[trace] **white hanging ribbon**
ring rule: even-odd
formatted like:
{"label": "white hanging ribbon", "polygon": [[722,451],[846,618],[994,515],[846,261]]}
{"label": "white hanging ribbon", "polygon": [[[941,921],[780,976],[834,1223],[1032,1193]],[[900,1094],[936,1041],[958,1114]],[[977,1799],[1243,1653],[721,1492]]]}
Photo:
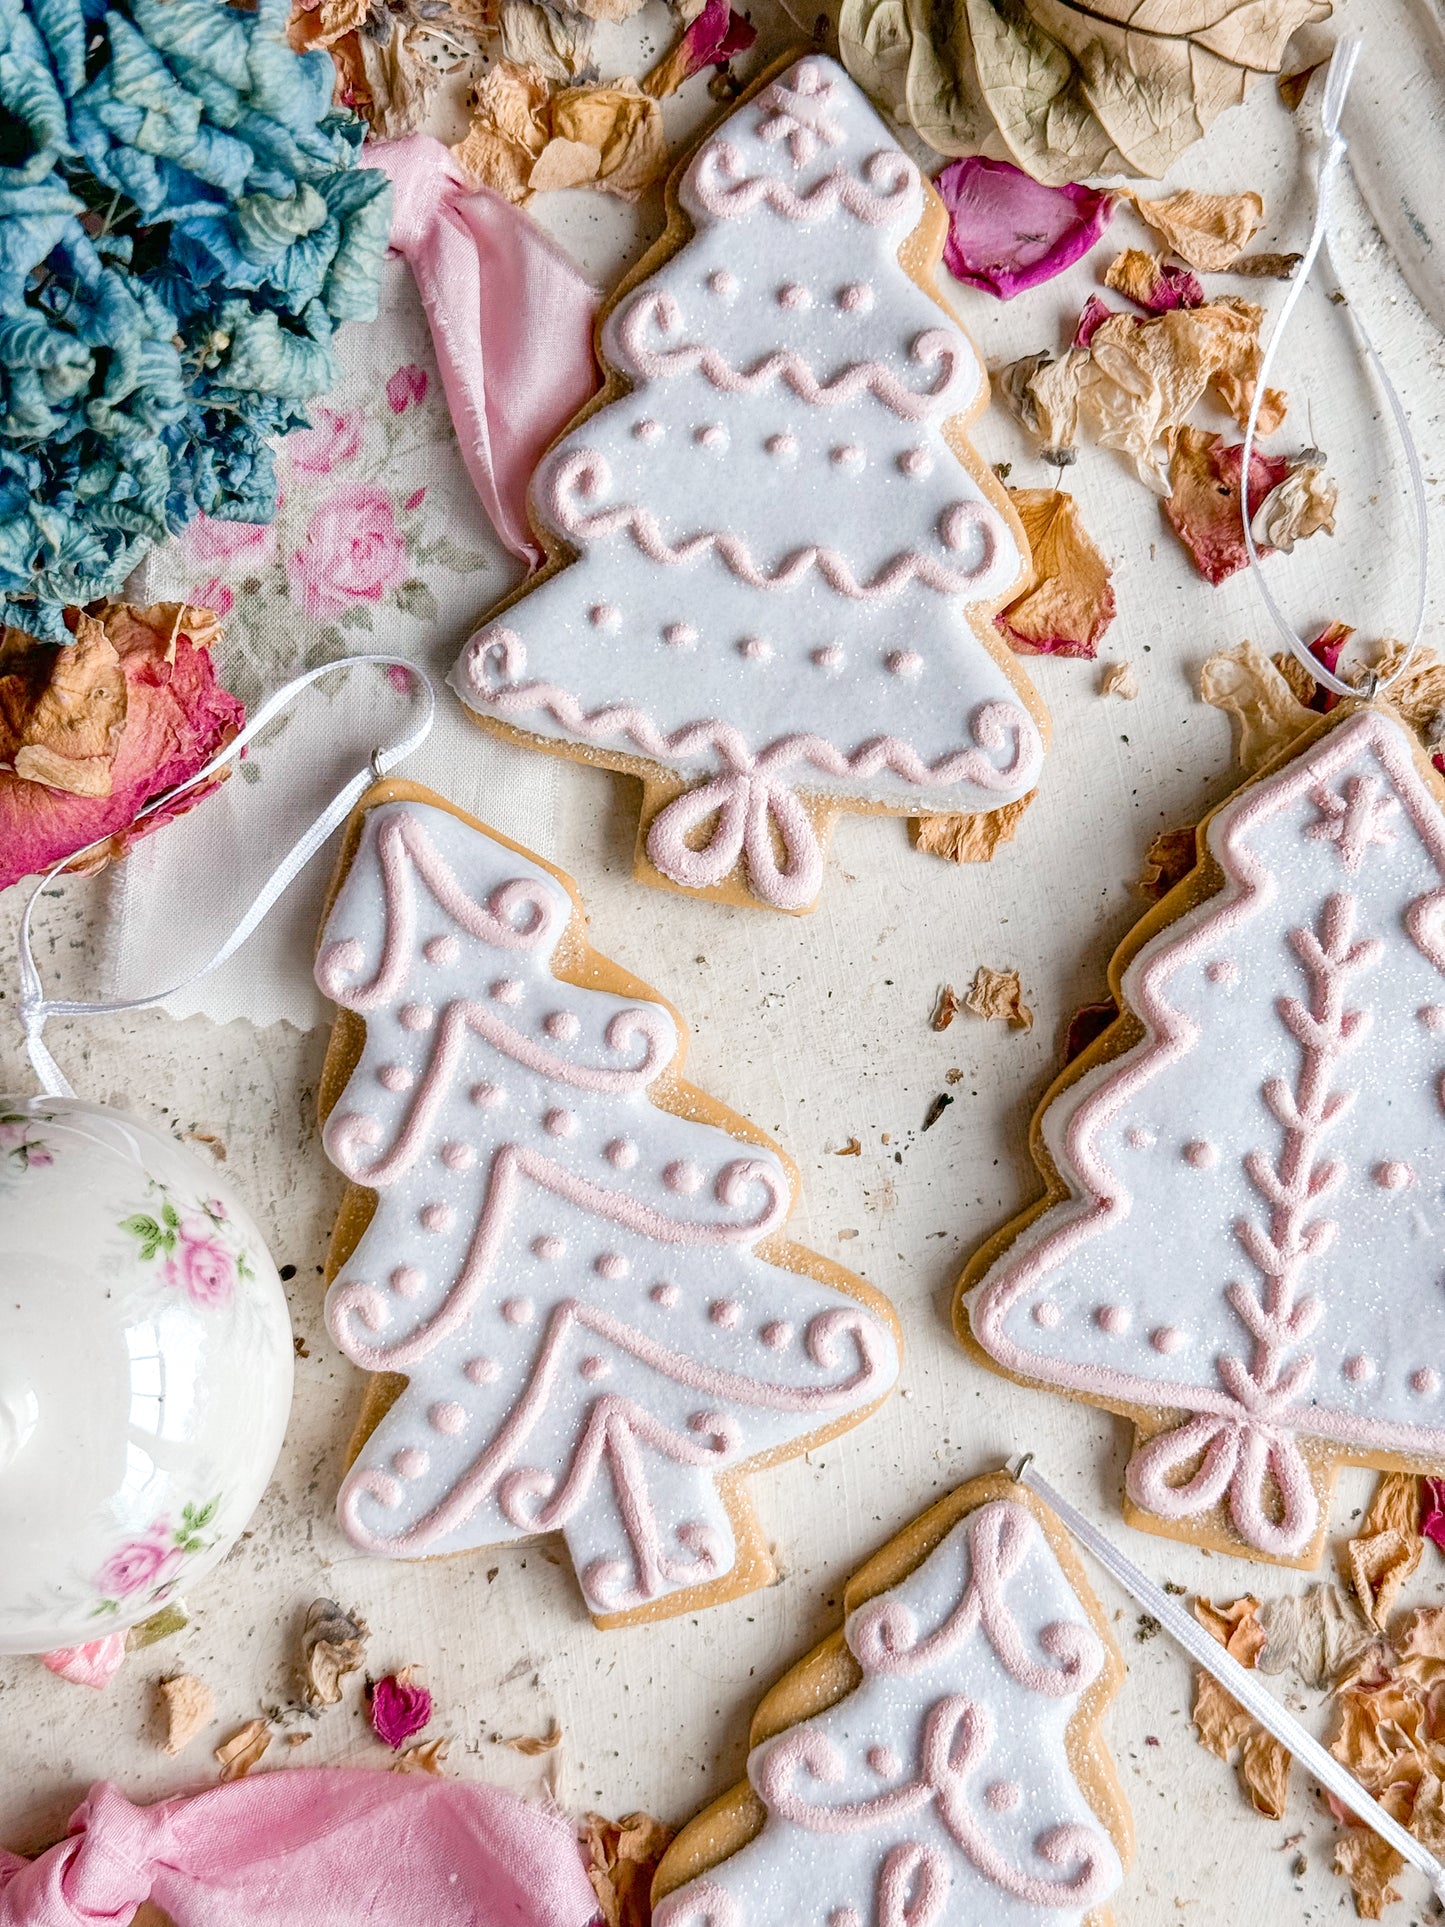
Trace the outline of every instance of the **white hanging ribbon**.
{"label": "white hanging ribbon", "polygon": [[43,1042],[44,1025],[52,1017],[90,1016],[141,1009],[160,1002],[219,968],[242,946],[286,889],[368,789],[423,744],[433,724],[436,697],[431,680],[417,664],[396,656],[354,655],[338,659],[301,674],[273,693],[250,717],[238,734],[198,772],[149,801],[131,821],[136,824],[203,784],[240,756],[245,747],[308,686],[335,672],[358,667],[401,668],[414,678],[422,696],[422,716],[399,741],[374,750],[367,764],[350,778],[276,865],[229,936],[201,967],[169,987],[136,998],[92,1002],[46,998],[33,951],[31,925],[37,900],[54,878],[79,858],[111,841],[111,831],[56,862],[33,889],[21,920],[19,935],[20,1017],[31,1064],[46,1096],[74,1097],[75,1093]]}
{"label": "white hanging ribbon", "polygon": [[1031,1489],[1057,1516],[1070,1533],[1256,1721],[1285,1746],[1316,1779],[1401,1856],[1425,1875],[1438,1899],[1445,1903],[1445,1867],[1371,1796],[1345,1767],[1293,1718],[1267,1688],[1259,1674],[1240,1665],[1210,1633],[1127,1558],[1104,1534],[1034,1471],[1029,1456],[1011,1470],[1016,1481]]}
{"label": "white hanging ribbon", "polygon": [[1280,342],[1321,252],[1327,258],[1334,188],[1349,145],[1340,130],[1340,119],[1364,39],[1356,33],[1338,41],[1327,72],[1322,113],[1325,147],[1318,171],[1315,225],[1262,357],[1247,422],[1242,452],[1242,514],[1244,539],[1256,583],[1277,632],[1317,682],[1344,698],[1380,695],[1404,674],[1423,633],[1428,583],[1428,528],[1426,488],[1420,459],[1403,404],[1368,333],[1348,301],[1344,307],[1363,353],[1387,400],[1404,453],[1414,504],[1418,567],[1414,622],[1403,658],[1388,679],[1379,682],[1371,673],[1362,687],[1349,684],[1321,663],[1285,617],[1262,570],[1253,531],[1249,481],[1260,410]]}

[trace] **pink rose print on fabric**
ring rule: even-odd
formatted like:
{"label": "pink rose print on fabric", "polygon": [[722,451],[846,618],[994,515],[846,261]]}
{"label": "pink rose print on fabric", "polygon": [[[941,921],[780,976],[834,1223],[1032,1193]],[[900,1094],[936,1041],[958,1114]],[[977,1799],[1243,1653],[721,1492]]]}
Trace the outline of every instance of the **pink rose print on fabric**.
{"label": "pink rose print on fabric", "polygon": [[287,558],[286,567],[291,589],[307,615],[324,620],[337,616],[352,603],[379,600],[409,573],[405,543],[396,525],[391,500],[381,489],[365,483],[342,488],[313,514],[301,547]]}
{"label": "pink rose print on fabric", "polygon": [[123,1598],[144,1590],[153,1590],[167,1583],[174,1575],[183,1557],[182,1550],[170,1541],[164,1522],[158,1522],[151,1534],[167,1533],[166,1537],[149,1535],[124,1544],[111,1554],[102,1567],[98,1576],[99,1586],[108,1597]]}
{"label": "pink rose print on fabric", "polygon": [[428,376],[425,369],[415,364],[408,364],[398,368],[388,380],[385,391],[388,403],[393,413],[398,414],[404,413],[409,406],[421,403],[425,398],[428,388]]}
{"label": "pink rose print on fabric", "polygon": [[326,406],[312,408],[313,422],[311,427],[292,432],[284,441],[284,453],[294,468],[306,474],[327,475],[336,467],[354,460],[363,448],[366,421],[360,411],[343,412]]}
{"label": "pink rose print on fabric", "polygon": [[234,604],[234,597],[230,588],[218,578],[213,576],[205,582],[194,586],[186,592],[185,599],[190,605],[209,609],[222,619],[229,614]]}
{"label": "pink rose print on fabric", "polygon": [[175,1255],[165,1262],[164,1275],[168,1283],[183,1289],[195,1304],[210,1308],[222,1307],[230,1303],[236,1279],[236,1267],[234,1257],[213,1234],[210,1226],[205,1220],[189,1220],[182,1223]]}
{"label": "pink rose print on fabric", "polygon": [[275,531],[272,525],[219,520],[201,514],[192,522],[185,534],[185,545],[190,558],[198,563],[241,562],[256,567],[270,559],[275,547]]}

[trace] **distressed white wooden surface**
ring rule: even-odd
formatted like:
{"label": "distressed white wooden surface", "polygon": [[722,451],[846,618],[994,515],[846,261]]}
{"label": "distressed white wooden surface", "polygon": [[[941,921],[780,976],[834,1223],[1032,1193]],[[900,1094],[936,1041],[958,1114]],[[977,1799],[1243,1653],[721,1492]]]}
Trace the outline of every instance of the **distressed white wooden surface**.
{"label": "distressed white wooden surface", "polygon": [[[29,1660],[0,1661],[0,1842],[29,1850],[56,1836],[84,1787],[103,1775],[141,1799],[211,1781],[210,1744],[289,1693],[300,1615],[317,1593],[333,1594],[370,1621],[372,1669],[419,1663],[433,1688],[455,1771],[537,1792],[550,1765],[567,1806],[652,1810],[678,1822],[739,1774],[750,1710],[766,1685],[835,1621],[841,1582],[879,1544],[948,1487],[1024,1448],[1095,1517],[1114,1523],[1128,1428],[1088,1409],[1011,1387],[962,1356],[948,1327],[952,1280],[975,1243],[1033,1193],[1026,1122],[1055,1065],[1069,1012],[1102,994],[1106,960],[1141,908],[1129,885],[1156,830],[1189,821],[1231,786],[1229,729],[1195,694],[1198,666],[1212,649],[1264,631],[1247,577],[1213,591],[1193,577],[1146,490],[1110,457],[1088,449],[1066,479],[1115,565],[1120,613],[1103,655],[1132,663],[1142,692],[1133,704],[1099,697],[1097,665],[1042,661],[1034,670],[1055,717],[1055,751],[1019,838],[988,868],[954,869],[912,852],[900,821],[843,819],[819,910],[806,921],[694,903],[631,879],[636,791],[604,772],[565,768],[554,855],[582,882],[598,947],[672,998],[693,1026],[691,1076],[778,1136],[804,1173],[795,1235],[863,1272],[898,1304],[908,1346],[901,1391],[866,1427],[753,1482],[757,1510],[779,1550],[780,1584],[697,1618],[602,1634],[584,1616],[569,1569],[552,1543],[413,1566],[369,1560],[348,1548],[330,1511],[362,1379],[333,1353],[320,1322],[320,1262],[341,1183],[319,1151],[313,1100],[326,1037],[147,1015],[54,1030],[52,1045],[83,1095],[218,1136],[290,1282],[300,1357],[292,1426],[279,1472],[245,1542],[189,1603],[195,1618],[179,1638],[135,1656],[103,1695],[61,1683]],[[1301,1780],[1283,1824],[1259,1819],[1191,1734],[1189,1668],[1163,1637],[1141,1642],[1130,1603],[1098,1574],[1130,1671],[1107,1728],[1135,1812],[1139,1851],[1116,1910],[1120,1927],[1345,1919],[1348,1892],[1327,1868],[1330,1824]],[[1334,615],[1389,632],[1409,560],[1394,450],[1354,361],[1341,315],[1319,292],[1280,370],[1296,405],[1282,445],[1323,444],[1344,480],[1340,533],[1273,564],[1303,627]],[[1348,195],[1342,271],[1410,403],[1436,505],[1443,351]],[[1297,246],[1308,222],[1296,127],[1264,87],[1176,171],[1179,184],[1266,187],[1271,215],[1260,246]],[[1090,266],[1006,307],[964,292],[958,310],[992,358],[1053,344],[1094,279]],[[602,279],[657,231],[657,202],[635,211],[576,194],[541,209]],[[979,964],[1019,967],[1038,1020],[1027,1035],[962,1017],[941,1035],[928,1022],[940,983],[964,987]],[[1157,1577],[1220,1596],[1289,1590],[1303,1579],[1128,1533],[1129,1551]],[[160,1754],[151,1722],[154,1679],[183,1667],[216,1689],[219,1723],[175,1763]],[[384,1763],[361,1717],[356,1679],[302,1748],[266,1760]],[[50,905],[46,967],[77,981],[92,914],[82,885]],[[978,436],[990,459],[1013,461],[1015,484],[1049,480],[1007,421],[990,416]],[[534,1761],[494,1743],[496,1734],[541,1733],[555,1715],[565,1736],[557,1752]],[[0,1088],[30,1089],[14,1028],[0,1023]],[[1342,1537],[1371,1483],[1358,1473],[1342,1481],[1333,1524]],[[1445,1597],[1445,1565],[1429,1550],[1414,1594]],[[1398,1922],[1430,1917],[1423,1887],[1408,1881]],[[0,900],[0,945],[11,955],[19,891]],[[921,1120],[942,1090],[956,1099],[925,1136]],[[1345,17],[1378,21],[1382,8],[1350,4]],[[1110,239],[1143,239],[1122,213]],[[642,23],[660,45],[666,30],[650,8]],[[788,38],[769,15],[767,49]],[[1277,305],[1279,283],[1252,287]],[[862,1156],[834,1155],[854,1135]]]}

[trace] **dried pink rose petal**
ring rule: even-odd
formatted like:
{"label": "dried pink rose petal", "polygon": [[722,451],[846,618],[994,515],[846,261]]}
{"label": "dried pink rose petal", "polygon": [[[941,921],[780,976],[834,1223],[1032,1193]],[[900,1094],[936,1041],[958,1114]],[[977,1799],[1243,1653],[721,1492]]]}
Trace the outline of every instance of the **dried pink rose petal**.
{"label": "dried pink rose petal", "polygon": [[1105,273],[1105,286],[1120,292],[1151,313],[1203,306],[1206,297],[1201,283],[1191,270],[1166,261],[1162,256],[1131,248],[1118,256]]}
{"label": "dried pink rose petal", "polygon": [[427,1725],[432,1715],[433,1703],[430,1691],[415,1682],[412,1676],[413,1668],[407,1667],[396,1674],[383,1677],[374,1683],[371,1693],[371,1721],[377,1736],[392,1749],[397,1751],[409,1739]]}
{"label": "dried pink rose petal", "polygon": [[1420,1530],[1423,1536],[1430,1539],[1441,1551],[1445,1553],[1445,1479],[1426,1477],[1422,1480],[1422,1498]]}
{"label": "dried pink rose petal", "polygon": [[710,64],[720,66],[753,46],[758,32],[748,18],[732,10],[727,0],[706,0],[706,4],[661,62],[642,80],[643,91],[657,99],[672,94],[689,78]]}
{"label": "dried pink rose petal", "polygon": [[1099,296],[1091,294],[1079,316],[1072,343],[1073,348],[1088,349],[1096,330],[1115,313]]}
{"label": "dried pink rose petal", "polygon": [[944,263],[955,278],[1005,300],[1052,278],[1076,262],[1097,243],[1113,216],[1113,195],[1072,183],[1058,188],[1044,186],[1010,163],[971,156],[950,162],[933,181],[949,215],[949,231],[944,248]]}
{"label": "dried pink rose petal", "polygon": [[43,1664],[56,1675],[70,1682],[98,1689],[105,1687],[120,1669],[126,1653],[126,1635],[122,1632],[114,1632],[98,1640],[75,1647],[56,1649],[40,1655]]}

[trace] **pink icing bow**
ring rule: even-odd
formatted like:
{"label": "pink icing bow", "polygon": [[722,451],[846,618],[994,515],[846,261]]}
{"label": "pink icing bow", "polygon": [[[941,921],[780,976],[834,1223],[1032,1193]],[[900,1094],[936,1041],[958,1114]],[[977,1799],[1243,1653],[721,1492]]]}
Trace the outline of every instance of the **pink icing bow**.
{"label": "pink icing bow", "polygon": [[258,1775],[148,1807],[133,1806],[113,1785],[99,1783],[72,1817],[69,1836],[32,1862],[0,1849],[0,1927],[124,1927],[148,1898],[181,1927],[350,1927],[372,1918],[438,1927],[586,1927],[598,1910],[574,1837],[562,1817],[483,1785],[348,1769],[292,1769]]}
{"label": "pink icing bow", "polygon": [[546,447],[588,399],[598,383],[591,339],[598,294],[533,221],[490,190],[472,190],[444,145],[426,134],[368,147],[369,164],[385,169],[394,186],[391,246],[407,259],[425,309],[452,419],[475,490],[504,543],[533,567],[543,559],[524,507],[529,479]]}
{"label": "pink icing bow", "polygon": [[[714,887],[722,883],[745,852],[751,888],[763,899],[784,909],[805,909],[812,903],[821,885],[822,855],[807,811],[785,779],[759,768],[728,770],[673,800],[654,819],[647,838],[648,853],[664,874],[685,880],[690,887]],[[691,834],[714,816],[715,826],[701,847],[690,843]],[[775,827],[784,851],[783,863],[779,864],[772,840]]]}

